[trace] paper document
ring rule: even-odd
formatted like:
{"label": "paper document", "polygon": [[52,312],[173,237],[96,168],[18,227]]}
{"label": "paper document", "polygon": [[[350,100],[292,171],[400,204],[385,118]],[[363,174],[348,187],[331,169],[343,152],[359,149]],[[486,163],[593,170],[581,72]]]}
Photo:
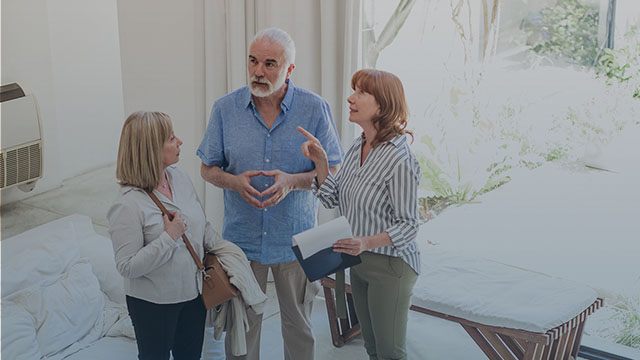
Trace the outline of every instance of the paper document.
{"label": "paper document", "polygon": [[303,259],[305,259],[324,249],[331,247],[337,240],[345,238],[352,238],[351,226],[343,215],[338,218],[311,229],[300,233],[293,236],[293,245],[298,246]]}

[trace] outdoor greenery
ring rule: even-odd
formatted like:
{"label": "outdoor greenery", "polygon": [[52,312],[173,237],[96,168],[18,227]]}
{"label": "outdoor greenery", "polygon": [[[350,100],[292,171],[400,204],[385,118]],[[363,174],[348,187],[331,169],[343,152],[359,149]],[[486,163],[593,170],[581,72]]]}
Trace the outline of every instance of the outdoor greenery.
{"label": "outdoor greenery", "polygon": [[[421,185],[424,198],[421,203],[422,213],[432,212],[436,215],[450,205],[471,202],[478,196],[494,189],[509,181],[509,172],[518,167],[534,168],[550,161],[578,161],[584,154],[590,143],[605,144],[629,124],[640,124],[638,106],[630,106],[622,97],[631,96],[640,99],[640,32],[637,26],[632,28],[615,50],[604,49],[596,63],[599,50],[597,46],[598,8],[578,0],[560,0],[553,6],[545,8],[536,15],[528,17],[523,23],[534,44],[530,48],[535,53],[566,57],[584,65],[598,65],[593,72],[592,68],[544,70],[538,66],[509,74],[473,64],[479,71],[469,72],[462,76],[451,73],[442,98],[436,100],[424,113],[429,123],[416,130],[420,136],[414,145],[423,173]],[[513,80],[520,76],[527,80],[526,91],[516,92],[509,89],[495,89],[496,79]],[[560,78],[565,79],[558,88],[547,86]],[[604,82],[594,77],[594,72],[605,78]],[[536,71],[537,77],[526,77],[532,71]]]}
{"label": "outdoor greenery", "polygon": [[[442,59],[446,62],[436,78],[433,69],[419,86],[431,86],[426,96],[410,104],[412,115],[409,124],[415,135],[413,147],[421,166],[422,176],[419,193],[420,214],[423,222],[433,218],[449,207],[482,200],[479,196],[493,190],[530,169],[540,166],[546,162],[566,162],[576,169],[585,169],[580,165],[590,146],[604,146],[616,136],[634,126],[640,126],[640,100],[640,80],[640,28],[635,26],[622,38],[616,37],[615,49],[600,48],[597,41],[599,9],[588,0],[559,0],[553,5],[531,14],[524,20],[515,39],[520,39],[518,52],[510,58],[473,57],[474,49],[482,49],[471,22],[474,18],[471,2],[451,1],[451,21],[456,25],[453,46],[462,46],[464,51],[452,50]],[[636,295],[612,301],[600,312],[608,316],[597,331],[601,336],[626,346],[640,348],[640,302]],[[407,18],[406,12],[390,19],[387,24],[397,24],[385,44],[389,45]],[[427,10],[436,11],[438,3],[428,2]],[[564,63],[578,64],[582,66],[556,66]]]}
{"label": "outdoor greenery", "polygon": [[523,22],[523,26],[528,35],[527,44],[531,46],[534,52],[543,55],[571,60],[571,62],[586,66],[594,66],[599,50],[597,37],[598,33],[599,9],[595,6],[579,0],[559,0],[555,5],[543,9],[538,13],[531,14]]}
{"label": "outdoor greenery", "polygon": [[636,25],[631,27],[624,36],[622,45],[613,49],[604,49],[598,60],[597,69],[598,74],[606,78],[609,85],[616,84],[621,84],[629,88],[630,94],[633,98],[640,100],[640,26]]}
{"label": "outdoor greenery", "polygon": [[608,303],[596,314],[599,320],[596,327],[592,323],[588,330],[601,337],[615,342],[622,345],[640,349],[640,297],[627,294],[617,294],[607,298]]}
{"label": "outdoor greenery", "polygon": [[621,328],[619,332],[617,333],[615,341],[620,344],[636,348],[640,348],[640,299],[634,299],[628,298],[623,302],[615,306],[616,312],[615,318],[620,320]]}
{"label": "outdoor greenery", "polygon": [[[507,69],[488,63],[465,63],[466,69],[448,72],[441,93],[418,110],[416,117],[410,120],[417,136],[413,146],[422,169],[421,192],[419,200],[420,214],[423,221],[433,218],[449,207],[477,201],[478,197],[510,181],[510,175],[519,168],[533,169],[547,162],[562,161],[578,166],[590,145],[597,144],[603,145],[629,127],[640,125],[640,100],[640,89],[640,28],[635,25],[613,49],[600,49],[597,42],[598,8],[578,0],[559,0],[555,6],[546,8],[524,20],[523,27],[529,36],[528,52],[554,60],[559,58],[585,67],[566,67],[544,66],[547,62],[528,63],[526,68]],[[630,297],[609,306],[611,316],[606,329],[602,329],[602,336],[625,346],[640,348],[640,303],[638,297]]]}

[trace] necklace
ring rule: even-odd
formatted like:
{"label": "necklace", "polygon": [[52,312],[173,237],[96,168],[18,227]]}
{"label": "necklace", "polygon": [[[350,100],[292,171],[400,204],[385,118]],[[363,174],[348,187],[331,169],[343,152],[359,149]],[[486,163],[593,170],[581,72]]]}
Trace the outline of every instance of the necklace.
{"label": "necklace", "polygon": [[163,174],[162,180],[163,180],[160,185],[161,188],[167,189],[169,188],[168,181],[166,175],[167,174]]}

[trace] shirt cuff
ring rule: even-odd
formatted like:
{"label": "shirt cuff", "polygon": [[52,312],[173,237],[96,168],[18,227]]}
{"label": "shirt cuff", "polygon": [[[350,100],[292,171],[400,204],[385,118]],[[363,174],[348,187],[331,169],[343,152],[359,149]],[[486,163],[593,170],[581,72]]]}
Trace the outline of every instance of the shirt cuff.
{"label": "shirt cuff", "polygon": [[329,196],[335,192],[336,188],[336,182],[332,174],[329,172],[327,177],[321,186],[318,186],[318,182],[317,175],[314,177],[311,188],[312,188],[313,194],[317,196],[318,194],[325,195]]}
{"label": "shirt cuff", "polygon": [[409,224],[405,223],[400,223],[390,227],[386,230],[392,242],[394,247],[398,252],[403,253],[410,253],[415,251],[415,246],[410,245],[414,243],[413,239],[414,240],[417,234],[417,228],[415,228]]}
{"label": "shirt cuff", "polygon": [[170,235],[165,231],[160,235],[159,241],[160,239],[163,243],[171,248],[179,247],[178,246],[178,242],[172,239]]}
{"label": "shirt cuff", "polygon": [[313,178],[311,185],[311,190],[314,195],[317,195],[318,189],[318,179],[316,174]]}

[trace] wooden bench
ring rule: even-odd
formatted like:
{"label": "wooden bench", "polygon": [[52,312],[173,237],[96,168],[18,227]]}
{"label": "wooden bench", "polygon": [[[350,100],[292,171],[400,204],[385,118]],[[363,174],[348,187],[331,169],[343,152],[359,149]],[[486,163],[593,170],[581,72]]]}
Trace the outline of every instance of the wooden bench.
{"label": "wooden bench", "polygon": [[[519,359],[534,360],[547,360],[576,359],[579,349],[586,319],[588,316],[603,305],[603,299],[597,298],[593,303],[576,316],[560,325],[543,332],[534,332],[518,329],[488,325],[445,314],[415,305],[411,306],[410,310],[456,322],[460,324],[490,360],[498,359],[511,360]],[[335,303],[335,281],[327,277],[320,280],[323,287],[332,340],[335,347],[339,347],[360,334],[360,328],[353,304],[350,285],[346,284],[347,309],[348,315],[346,319],[337,318]]]}

